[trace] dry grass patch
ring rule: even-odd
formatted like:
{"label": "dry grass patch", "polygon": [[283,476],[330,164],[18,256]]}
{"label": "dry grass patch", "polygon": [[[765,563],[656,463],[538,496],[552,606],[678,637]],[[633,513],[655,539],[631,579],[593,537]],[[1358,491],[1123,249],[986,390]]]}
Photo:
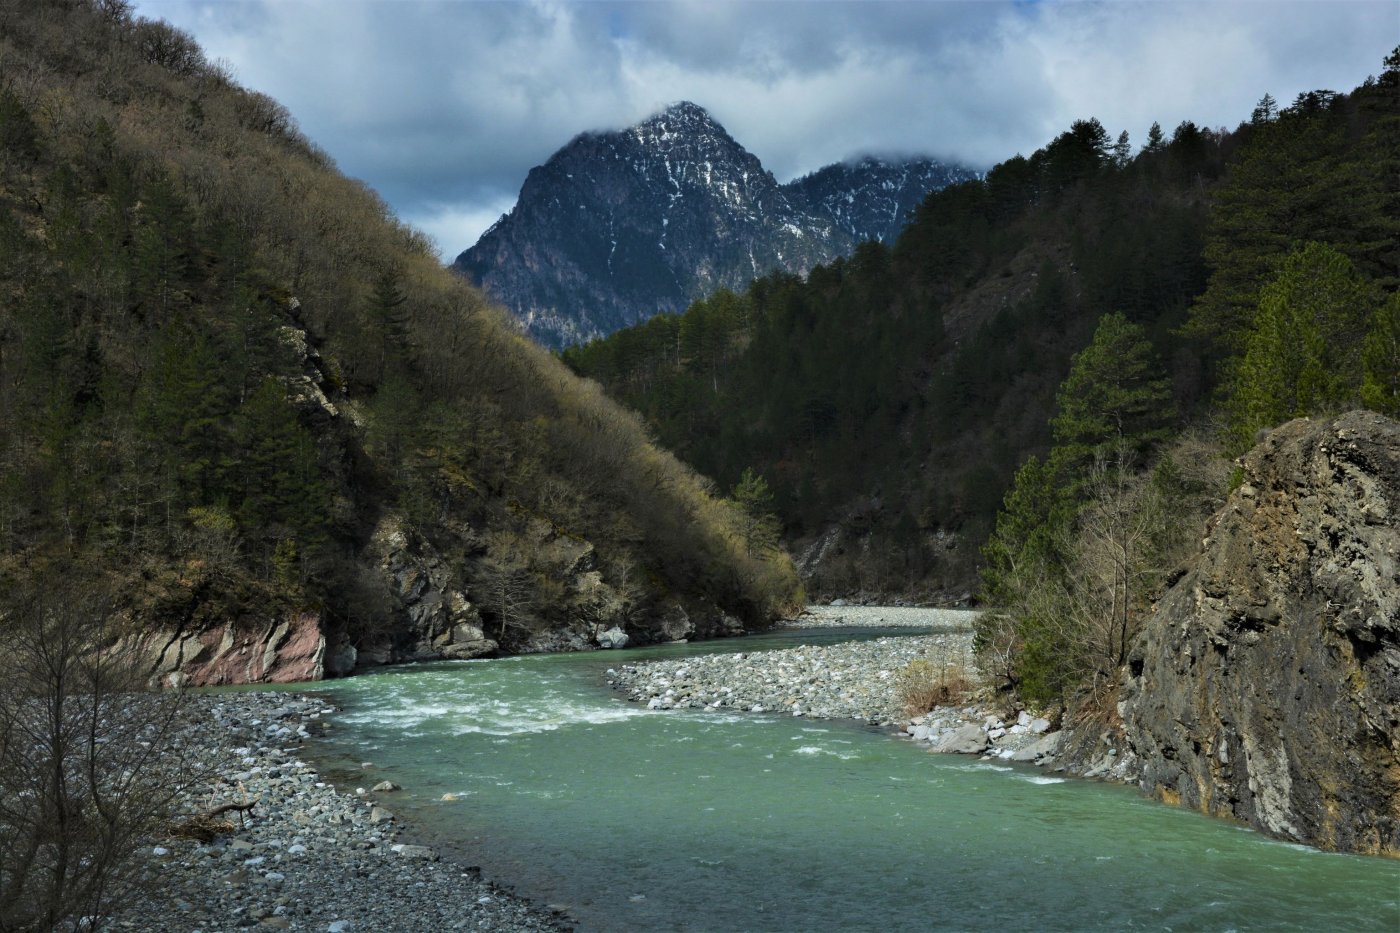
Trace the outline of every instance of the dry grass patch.
{"label": "dry grass patch", "polygon": [[976,689],[977,683],[964,664],[955,662],[936,663],[923,659],[911,662],[897,674],[897,695],[905,714],[912,716],[923,715],[938,706],[956,705],[968,701]]}

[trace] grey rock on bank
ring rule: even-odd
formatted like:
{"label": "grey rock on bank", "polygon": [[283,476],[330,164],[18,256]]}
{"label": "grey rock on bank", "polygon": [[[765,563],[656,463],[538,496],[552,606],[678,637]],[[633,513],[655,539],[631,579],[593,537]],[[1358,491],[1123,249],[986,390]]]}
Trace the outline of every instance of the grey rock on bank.
{"label": "grey rock on bank", "polygon": [[1161,799],[1218,815],[1235,817],[1276,836],[1329,849],[1400,855],[1400,424],[1370,412],[1355,412],[1331,420],[1295,420],[1275,430],[1243,460],[1244,481],[1210,523],[1199,554],[1158,605],[1133,664],[1141,670],[1127,685],[1121,708],[1130,749],[1140,759],[1142,788]]}

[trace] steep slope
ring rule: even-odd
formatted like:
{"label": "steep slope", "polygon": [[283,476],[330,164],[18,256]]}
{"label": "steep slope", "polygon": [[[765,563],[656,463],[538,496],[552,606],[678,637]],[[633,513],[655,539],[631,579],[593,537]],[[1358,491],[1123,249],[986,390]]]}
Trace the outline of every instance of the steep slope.
{"label": "steep slope", "polygon": [[1331,849],[1400,855],[1400,562],[1400,424],[1373,413],[1355,412],[1329,420],[1295,420],[1275,430],[1243,460],[1244,481],[1210,523],[1202,549],[1151,615],[1121,707],[1131,750],[1139,760],[1142,788],[1166,801],[1241,820],[1279,837]]}
{"label": "steep slope", "polygon": [[781,185],[701,107],[683,101],[625,131],[581,134],[528,175],[515,208],[458,257],[453,266],[509,308],[539,342],[556,347],[585,341],[639,322],[661,311],[675,311],[720,287],[737,288],[775,268],[798,273],[850,251],[863,237],[888,235],[933,186],[971,174],[924,160],[893,165],[870,159],[848,166],[835,166],[793,184]]}
{"label": "steep slope", "polygon": [[151,671],[203,682],[309,678],[394,660],[589,646],[613,628],[640,640],[710,636],[764,623],[796,589],[780,555],[748,555],[732,506],[710,499],[700,478],[648,443],[640,424],[511,329],[479,293],[439,266],[422,236],[397,224],[374,194],[339,174],[274,101],[234,85],[189,38],[163,23],[133,19],[119,3],[6,3],[0,49],[10,81],[0,90],[0,582],[103,591],[128,636],[149,650]]}

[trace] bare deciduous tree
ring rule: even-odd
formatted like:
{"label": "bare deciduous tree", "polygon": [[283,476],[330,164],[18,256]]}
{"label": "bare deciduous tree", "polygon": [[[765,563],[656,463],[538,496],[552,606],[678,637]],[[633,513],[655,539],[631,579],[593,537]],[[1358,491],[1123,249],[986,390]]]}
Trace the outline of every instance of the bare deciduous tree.
{"label": "bare deciduous tree", "polygon": [[92,928],[137,891],[143,869],[136,850],[169,821],[180,793],[203,775],[182,737],[185,707],[178,695],[145,693],[135,659],[109,646],[104,599],[74,596],[54,588],[32,586],[8,595],[0,612],[0,656],[6,657],[6,676],[0,683],[0,912],[0,932],[49,931],[84,918]]}

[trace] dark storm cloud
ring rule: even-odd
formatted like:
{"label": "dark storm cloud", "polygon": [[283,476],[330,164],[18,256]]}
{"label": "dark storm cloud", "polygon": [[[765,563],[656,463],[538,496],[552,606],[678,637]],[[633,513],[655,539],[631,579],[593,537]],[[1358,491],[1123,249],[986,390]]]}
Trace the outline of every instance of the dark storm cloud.
{"label": "dark storm cloud", "polygon": [[1378,66],[1400,32],[1400,7],[1393,0],[1277,3],[749,2],[471,2],[392,0],[139,0],[140,14],[167,19],[194,34],[212,57],[226,59],[241,82],[281,99],[346,172],[366,180],[408,221],[434,235],[449,259],[511,204],[527,171],[580,131],[625,126],[672,101],[688,98],[706,107],[782,180],[862,152],[925,152],[982,166],[1040,146],[1075,119],[1095,115],[1114,133],[1126,128],[1139,142],[1153,119],[1169,129],[1185,118],[1210,126],[1238,123],[1266,90],[1282,100],[1314,87],[1350,88]]}

